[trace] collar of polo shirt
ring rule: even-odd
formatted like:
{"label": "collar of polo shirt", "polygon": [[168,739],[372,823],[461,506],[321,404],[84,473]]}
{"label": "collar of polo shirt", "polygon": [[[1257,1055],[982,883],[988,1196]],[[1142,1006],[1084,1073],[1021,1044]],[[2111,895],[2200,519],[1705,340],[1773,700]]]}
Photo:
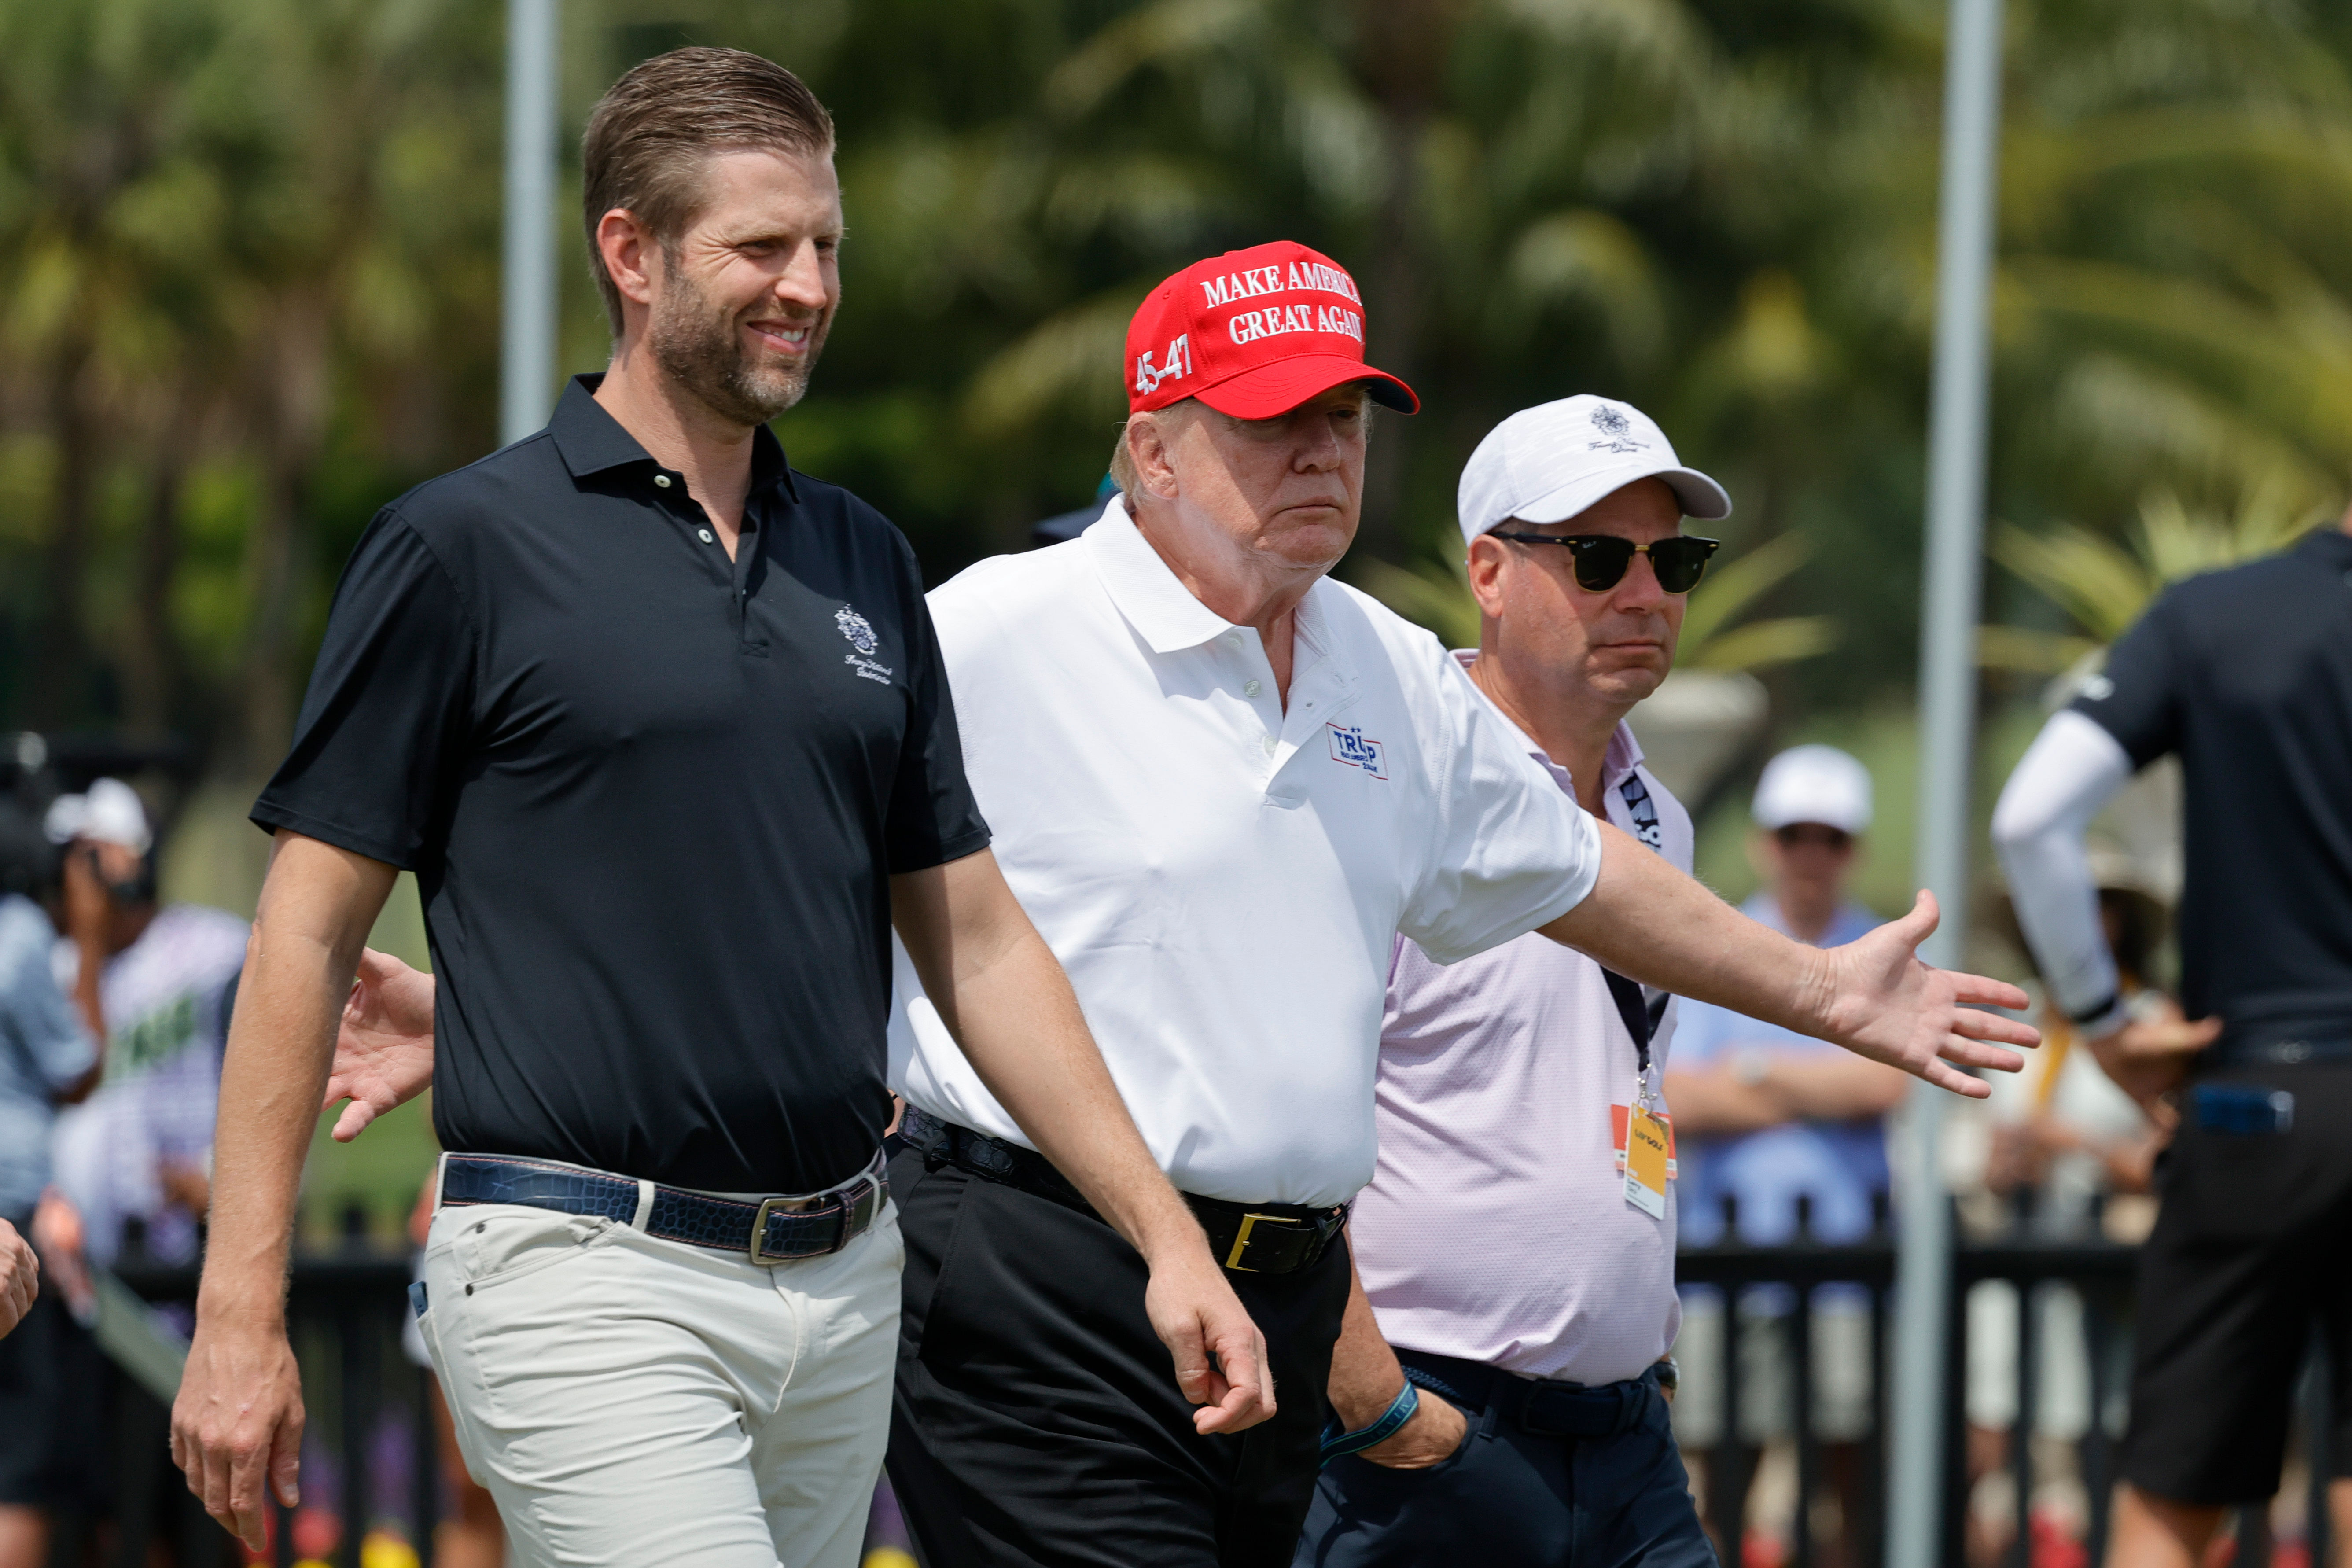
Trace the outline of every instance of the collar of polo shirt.
{"label": "collar of polo shirt", "polygon": [[1180,580],[1134,523],[1122,496],[1110,499],[1099,522],[1081,535],[1100,579],[1121,614],[1156,652],[1164,654],[1200,646],[1235,627],[1203,604]]}

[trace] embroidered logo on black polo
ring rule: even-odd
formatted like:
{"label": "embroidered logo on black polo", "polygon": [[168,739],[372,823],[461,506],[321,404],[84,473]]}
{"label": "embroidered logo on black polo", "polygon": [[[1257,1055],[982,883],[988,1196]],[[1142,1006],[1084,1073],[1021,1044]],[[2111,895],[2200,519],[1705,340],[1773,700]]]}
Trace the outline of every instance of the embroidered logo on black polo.
{"label": "embroidered logo on black polo", "polygon": [[879,638],[870,623],[853,607],[844,604],[835,613],[835,619],[838,628],[856,651],[845,656],[845,663],[852,667],[859,677],[888,685],[893,672],[890,668],[875,662],[870,657],[879,649]]}
{"label": "embroidered logo on black polo", "polygon": [[1344,727],[1327,722],[1326,727],[1331,758],[1341,764],[1359,769],[1375,779],[1386,781],[1383,743],[1365,736],[1360,727]]}
{"label": "embroidered logo on black polo", "polygon": [[870,656],[877,650],[879,644],[877,636],[871,625],[862,615],[846,604],[835,612],[835,622],[842,634],[860,654]]}

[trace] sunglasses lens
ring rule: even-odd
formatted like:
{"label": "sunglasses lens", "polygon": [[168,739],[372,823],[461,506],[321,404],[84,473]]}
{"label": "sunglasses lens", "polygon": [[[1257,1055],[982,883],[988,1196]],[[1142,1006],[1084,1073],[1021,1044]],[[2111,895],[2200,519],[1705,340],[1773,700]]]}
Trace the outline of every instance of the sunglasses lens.
{"label": "sunglasses lens", "polygon": [[1659,541],[1650,546],[1649,552],[1661,586],[1666,593],[1679,594],[1689,592],[1698,582],[1713,552],[1713,542],[1686,536]]}
{"label": "sunglasses lens", "polygon": [[1635,550],[1631,540],[1603,536],[1576,540],[1570,547],[1573,558],[1575,577],[1580,586],[1590,593],[1612,589],[1625,575]]}

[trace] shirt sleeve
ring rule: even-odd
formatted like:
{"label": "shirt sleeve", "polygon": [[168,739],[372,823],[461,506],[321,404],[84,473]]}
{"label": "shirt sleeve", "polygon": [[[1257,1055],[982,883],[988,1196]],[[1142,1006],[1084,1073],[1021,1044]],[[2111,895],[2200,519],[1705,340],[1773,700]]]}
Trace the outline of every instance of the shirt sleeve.
{"label": "shirt sleeve", "polygon": [[2177,646],[2169,595],[2158,601],[2113,646],[2102,672],[2089,680],[2069,709],[2094,721],[2122,745],[2135,771],[2178,748],[2179,736],[2181,650]]}
{"label": "shirt sleeve", "polygon": [[2110,731],[2080,712],[2070,709],[2053,714],[2005,784],[1992,818],[1992,837],[2015,902],[2017,919],[2038,967],[2063,1011],[2084,1024],[2105,1023],[2092,1013],[2107,1013],[2116,999],[2118,977],[2101,923],[2095,883],[2085,852],[2084,833],[2094,817],[2125,784],[2133,769],[2125,747]]}
{"label": "shirt sleeve", "polygon": [[[26,1060],[52,1095],[64,1092],[88,1073],[97,1059],[97,1047],[78,1011],[57,981],[50,965],[48,943],[39,941],[16,942],[0,941],[0,950],[15,954],[16,960],[0,977],[0,1026],[15,1036]],[[37,914],[28,918],[47,923]]]}
{"label": "shirt sleeve", "polygon": [[1409,898],[1399,928],[1441,964],[1458,962],[1555,920],[1589,895],[1600,874],[1601,843],[1598,825],[1525,753],[1525,743],[1491,713],[1451,657],[1435,650],[1445,665],[1435,683],[1437,708],[1432,770],[1436,815],[1428,867]]}
{"label": "shirt sleeve", "polygon": [[887,869],[892,875],[925,869],[976,852],[988,845],[991,837],[966,775],[953,701],[941,649],[910,547],[900,539],[901,596],[910,706],[890,801],[885,845]]}
{"label": "shirt sleeve", "polygon": [[251,819],[266,829],[286,828],[404,869],[416,869],[446,820],[450,795],[462,771],[470,737],[478,639],[454,579],[424,538],[394,510],[378,514],[341,575],[289,754],[253,807]]}

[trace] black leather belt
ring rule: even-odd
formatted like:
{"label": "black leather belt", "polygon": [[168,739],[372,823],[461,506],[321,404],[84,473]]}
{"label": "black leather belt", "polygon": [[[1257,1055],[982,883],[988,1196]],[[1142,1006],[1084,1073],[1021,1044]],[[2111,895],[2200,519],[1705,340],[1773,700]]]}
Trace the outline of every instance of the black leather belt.
{"label": "black leather belt", "polygon": [[[1271,1203],[1244,1204],[1185,1194],[1184,1197],[1205,1230],[1213,1254],[1225,1268],[1237,1272],[1284,1274],[1300,1271],[1318,1262],[1345,1226],[1348,1210]],[[899,1139],[931,1163],[954,1164],[974,1175],[1042,1196],[1099,1219],[1082,1194],[1043,1156],[1017,1144],[950,1123],[908,1105],[899,1126]]]}
{"label": "black leather belt", "polygon": [[1562,1381],[1531,1380],[1513,1375],[1486,1363],[1400,1348],[1395,1352],[1408,1380],[1474,1414],[1496,1404],[1503,1418],[1538,1435],[1589,1439],[1617,1436],[1636,1429],[1645,1417],[1649,1400],[1655,1397],[1659,1371],[1655,1364],[1638,1378],[1594,1387]]}
{"label": "black leather belt", "polygon": [[2206,1052],[2200,1066],[2217,1068],[2257,1066],[2339,1065],[2352,1060],[2352,1035],[2345,1034],[2341,1025],[2328,1031],[2302,1031],[2282,1037],[2271,1032],[2250,1038],[2235,1038],[2227,1034]]}
{"label": "black leather belt", "polygon": [[837,1253],[873,1226],[888,1197],[887,1172],[878,1159],[867,1173],[841,1187],[815,1194],[740,1201],[655,1184],[644,1225],[636,1226],[642,1184],[635,1179],[554,1162],[494,1155],[450,1154],[443,1162],[439,1188],[441,1205],[517,1205],[614,1220],[662,1239],[747,1255],[754,1264],[765,1265]]}

